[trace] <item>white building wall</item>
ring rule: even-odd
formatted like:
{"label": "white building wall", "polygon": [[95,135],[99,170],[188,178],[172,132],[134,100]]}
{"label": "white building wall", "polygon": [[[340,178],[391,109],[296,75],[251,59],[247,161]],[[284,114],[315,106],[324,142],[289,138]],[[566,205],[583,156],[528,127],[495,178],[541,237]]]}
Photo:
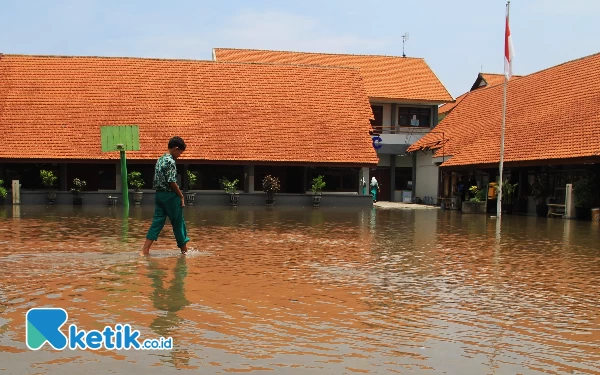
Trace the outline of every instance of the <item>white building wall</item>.
{"label": "white building wall", "polygon": [[382,126],[384,127],[384,132],[389,130],[391,126],[391,114],[392,104],[382,104],[383,108],[383,122]]}
{"label": "white building wall", "polygon": [[439,167],[433,163],[432,155],[431,151],[426,153],[421,152],[417,152],[416,185],[416,197],[420,197],[422,201],[426,196],[433,198],[433,203],[437,202],[438,194],[438,175]]}

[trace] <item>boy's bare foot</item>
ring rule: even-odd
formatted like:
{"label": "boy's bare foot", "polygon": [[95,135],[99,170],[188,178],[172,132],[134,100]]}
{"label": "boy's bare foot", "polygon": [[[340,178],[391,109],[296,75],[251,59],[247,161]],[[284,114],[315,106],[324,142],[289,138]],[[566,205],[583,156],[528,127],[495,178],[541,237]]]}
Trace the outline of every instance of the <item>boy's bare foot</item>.
{"label": "boy's bare foot", "polygon": [[140,256],[148,256],[149,254],[150,248],[152,244],[155,241],[147,239],[146,240],[142,249],[140,253]]}
{"label": "boy's bare foot", "polygon": [[188,250],[187,248],[187,244],[185,245],[184,245],[180,248],[181,254],[186,254]]}

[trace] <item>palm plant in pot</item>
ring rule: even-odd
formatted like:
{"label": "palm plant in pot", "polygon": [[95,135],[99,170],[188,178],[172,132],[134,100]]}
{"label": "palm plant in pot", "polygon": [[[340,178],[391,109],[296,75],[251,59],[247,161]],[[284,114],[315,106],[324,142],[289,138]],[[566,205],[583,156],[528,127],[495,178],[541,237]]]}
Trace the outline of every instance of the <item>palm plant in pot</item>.
{"label": "palm plant in pot", "polygon": [[83,198],[80,194],[82,190],[86,185],[86,182],[77,178],[76,177],[73,181],[73,186],[70,191],[74,195],[73,200],[73,204],[76,205],[82,205]]}
{"label": "palm plant in pot", "polygon": [[[514,196],[518,183],[512,184],[506,179],[502,184],[502,202],[501,204],[503,213],[512,214],[514,203]],[[496,185],[496,190],[499,191],[499,189]]]}
{"label": "palm plant in pot", "polygon": [[320,175],[314,178],[313,177],[311,189],[313,194],[313,206],[315,207],[319,207],[321,200],[322,195],[322,191],[326,184],[323,180],[323,177],[324,176]]}
{"label": "palm plant in pot", "polygon": [[584,177],[573,184],[573,190],[575,203],[576,219],[591,219],[591,210],[595,200],[595,187],[593,181],[591,177]]}
{"label": "palm plant in pot", "polygon": [[[58,178],[56,177],[52,171],[44,170],[40,170],[40,176],[42,180],[42,183],[46,188],[51,189],[54,187]],[[47,192],[47,201],[49,205],[53,205],[56,199],[57,193],[54,189]]]}
{"label": "palm plant in pot", "polygon": [[0,204],[4,204],[6,197],[8,194],[8,192],[6,188],[4,188],[3,183],[4,185],[4,181],[0,179]]}
{"label": "palm plant in pot", "polygon": [[197,182],[197,177],[195,173],[194,173],[187,169],[188,185],[188,192],[186,192],[186,196],[188,203],[189,206],[193,206],[195,201],[195,197],[196,193],[194,192],[190,192],[189,190],[191,190],[196,186]]}
{"label": "palm plant in pot", "polygon": [[239,193],[236,193],[237,189],[237,185],[239,181],[238,179],[232,180],[234,181],[230,181],[225,177],[223,177],[220,181],[221,185],[222,185],[225,192],[226,193],[230,195],[230,205],[232,206],[236,206],[238,205],[239,197]]}
{"label": "palm plant in pot", "polygon": [[274,196],[280,189],[280,183],[278,178],[270,175],[266,175],[262,182],[263,191],[267,194],[266,205],[274,205]]}
{"label": "palm plant in pot", "polygon": [[536,205],[536,215],[540,217],[546,217],[548,212],[548,207],[546,202],[547,196],[547,188],[544,182],[543,176],[536,176],[534,181],[530,187],[530,195],[534,198]]}
{"label": "palm plant in pot", "polygon": [[139,190],[145,185],[141,172],[133,171],[128,174],[128,180],[130,187],[134,188],[133,198],[135,205],[140,205],[142,201],[143,197],[143,192]]}

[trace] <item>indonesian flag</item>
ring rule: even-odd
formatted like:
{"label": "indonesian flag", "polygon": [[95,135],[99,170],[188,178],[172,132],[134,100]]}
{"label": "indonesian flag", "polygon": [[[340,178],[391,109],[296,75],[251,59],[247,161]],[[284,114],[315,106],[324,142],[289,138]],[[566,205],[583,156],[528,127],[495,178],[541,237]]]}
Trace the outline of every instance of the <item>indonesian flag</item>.
{"label": "indonesian flag", "polygon": [[504,68],[504,72],[508,80],[512,77],[512,62],[514,55],[514,53],[512,41],[509,24],[509,20],[508,7],[507,8],[506,20],[505,39],[505,51]]}

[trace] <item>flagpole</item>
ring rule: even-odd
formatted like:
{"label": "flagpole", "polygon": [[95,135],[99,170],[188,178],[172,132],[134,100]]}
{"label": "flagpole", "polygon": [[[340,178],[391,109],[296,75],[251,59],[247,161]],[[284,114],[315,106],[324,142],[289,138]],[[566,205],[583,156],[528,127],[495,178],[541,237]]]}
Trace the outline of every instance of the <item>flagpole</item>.
{"label": "flagpole", "polygon": [[[499,177],[500,181],[498,183],[499,188],[497,200],[497,215],[498,219],[501,219],[502,209],[502,200],[503,178],[504,151],[505,132],[506,112],[507,90],[507,78],[506,71],[504,75],[503,92],[502,122],[501,135],[500,155],[499,170]],[[510,1],[508,1],[506,7],[506,21],[508,24],[509,17],[509,13]]]}

